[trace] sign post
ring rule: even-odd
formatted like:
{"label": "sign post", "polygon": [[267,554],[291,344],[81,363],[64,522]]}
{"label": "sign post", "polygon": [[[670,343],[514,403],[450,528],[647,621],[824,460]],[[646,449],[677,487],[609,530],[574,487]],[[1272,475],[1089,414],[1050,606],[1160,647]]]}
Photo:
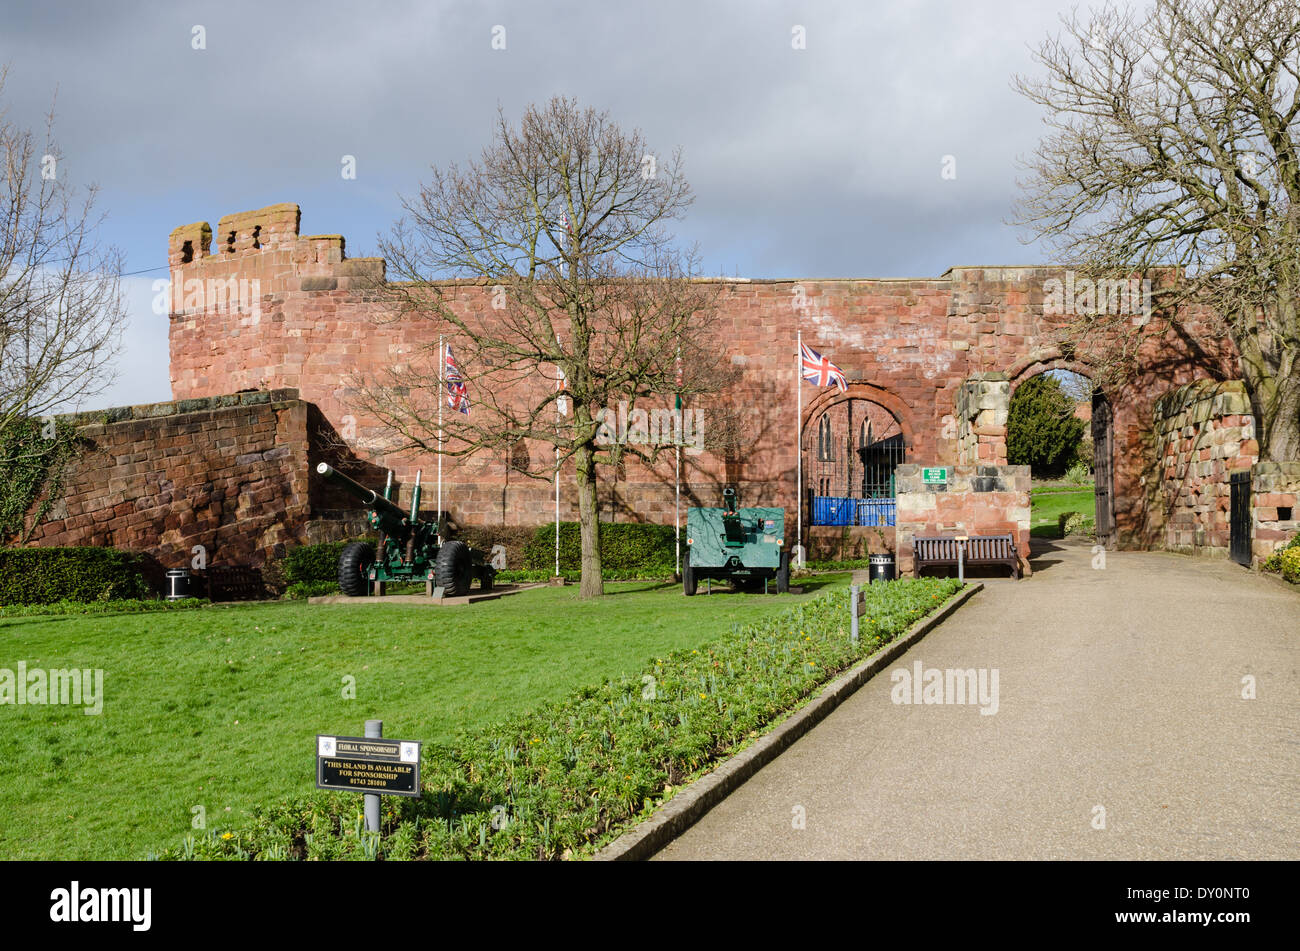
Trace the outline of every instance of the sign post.
{"label": "sign post", "polygon": [[[376,833],[380,831],[380,796],[375,793],[366,793],[363,797],[365,826],[367,831]],[[364,732],[365,738],[382,738],[382,720],[365,720]]]}
{"label": "sign post", "polygon": [[363,793],[366,831],[380,832],[380,794],[420,796],[420,742],[382,739],[382,720],[368,720],[365,724],[365,737],[317,736],[316,788]]}
{"label": "sign post", "polygon": [[859,610],[860,588],[855,584],[850,587],[851,642],[855,645],[859,643]]}

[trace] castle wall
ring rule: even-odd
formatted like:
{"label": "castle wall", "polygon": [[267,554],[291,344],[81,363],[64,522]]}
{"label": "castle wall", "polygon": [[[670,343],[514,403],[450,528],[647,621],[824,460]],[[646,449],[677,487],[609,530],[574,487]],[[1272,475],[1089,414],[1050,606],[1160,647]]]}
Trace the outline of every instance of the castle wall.
{"label": "castle wall", "polygon": [[77,427],[80,451],[66,466],[59,497],[52,499],[46,519],[31,525],[37,506],[29,514],[30,544],[41,546],[111,546],[151,553],[164,569],[190,567],[195,545],[203,546],[208,565],[260,565],[305,540],[310,517],[308,469],[311,461],[308,434],[309,407],[292,391],[278,390],[200,398],[83,413],[69,418]]}
{"label": "castle wall", "polygon": [[[1088,369],[1086,354],[1066,361],[1059,346],[1060,319],[1044,315],[1044,284],[1061,269],[957,267],[938,278],[885,280],[723,280],[718,285],[718,344],[742,373],[738,386],[720,399],[742,408],[750,445],[732,459],[714,452],[683,456],[683,506],[713,503],[722,484],[739,483],[746,504],[795,506],[795,332],[801,328],[804,342],[833,360],[850,379],[850,396],[877,402],[897,418],[907,443],[906,459],[935,464],[1005,464],[1005,422],[983,391],[995,386],[1005,398],[1023,379],[1058,365]],[[176,230],[170,242],[174,306],[170,321],[171,379],[176,399],[212,396],[247,387],[297,389],[359,458],[394,470],[405,493],[418,467],[428,478],[437,465],[434,457],[385,452],[385,430],[356,407],[354,381],[378,378],[392,364],[427,366],[436,375],[437,322],[413,317],[396,319],[382,295],[383,261],[346,258],[341,236],[299,236],[297,206],[283,205],[222,219],[214,235],[201,223]],[[1147,483],[1158,463],[1151,423],[1156,397],[1198,377],[1231,377],[1236,357],[1218,340],[1204,352],[1167,334],[1146,343],[1145,372],[1109,398],[1115,407],[1116,510],[1123,545],[1160,544],[1164,528]],[[553,483],[528,477],[500,457],[444,461],[444,507],[458,521],[475,524],[538,524],[554,517]],[[602,518],[673,521],[673,455],[667,452],[656,466],[630,460],[621,475],[601,486]],[[491,318],[490,286],[466,282],[445,284],[438,289],[462,313]],[[841,397],[837,390],[803,385],[805,463],[816,449],[812,421]],[[233,281],[250,283],[236,307],[185,290]],[[527,447],[531,469],[549,477],[549,447]],[[576,497],[562,490],[561,516],[576,518]],[[470,397],[491,381],[470,374]],[[562,489],[572,484],[572,471],[562,475]]]}

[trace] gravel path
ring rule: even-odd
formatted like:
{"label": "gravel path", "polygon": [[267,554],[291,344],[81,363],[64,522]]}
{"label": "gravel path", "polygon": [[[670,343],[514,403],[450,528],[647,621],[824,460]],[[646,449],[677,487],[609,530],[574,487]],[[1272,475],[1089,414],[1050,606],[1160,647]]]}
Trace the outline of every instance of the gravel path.
{"label": "gravel path", "polygon": [[[1108,552],[1099,570],[1086,543],[1056,542],[1036,554],[1033,577],[1017,583],[993,579],[971,601],[656,857],[660,859],[1300,859],[1300,592],[1227,563],[1159,553]],[[991,672],[997,671],[996,713],[982,714],[980,703],[906,704],[893,702],[894,672],[920,668],[988,670],[988,710],[993,710]],[[1256,699],[1242,699],[1246,676],[1254,677]]]}

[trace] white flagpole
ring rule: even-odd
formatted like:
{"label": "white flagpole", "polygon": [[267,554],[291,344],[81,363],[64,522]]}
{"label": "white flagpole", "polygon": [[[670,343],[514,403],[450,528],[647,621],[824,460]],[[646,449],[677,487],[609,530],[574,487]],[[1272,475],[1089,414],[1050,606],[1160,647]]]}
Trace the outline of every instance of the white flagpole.
{"label": "white flagpole", "polygon": [[675,397],[676,409],[675,451],[676,459],[675,512],[675,569],[677,577],[681,577],[680,548],[680,498],[681,476],[681,448],[683,436],[683,411],[681,406],[680,387],[680,343],[677,349],[678,390]]}
{"label": "white flagpole", "polygon": [[797,519],[797,535],[796,544],[802,547],[802,435],[801,431],[802,421],[802,357],[801,328],[797,328],[796,362],[797,418],[796,430],[797,434],[796,456],[797,468],[796,503]]}
{"label": "white flagpole", "polygon": [[680,509],[681,443],[680,428],[679,426],[678,441],[676,448],[676,484],[675,507],[675,552],[676,574],[681,576],[680,549]]}
{"label": "white flagpole", "polygon": [[[555,566],[554,577],[559,577],[560,573],[560,484],[559,480],[560,470],[560,448],[557,442],[555,452],[556,456],[555,475]],[[560,384],[564,377],[563,370],[557,362],[557,391],[556,395],[557,425],[557,436],[561,425],[561,421]],[[560,345],[558,335],[556,339],[558,349]]]}
{"label": "white flagpole", "polygon": [[560,449],[557,445],[555,452],[556,456],[555,477],[555,577],[560,576],[560,485],[559,481],[560,463]]}
{"label": "white flagpole", "polygon": [[441,532],[442,524],[442,474],[443,424],[442,415],[446,392],[444,376],[446,363],[446,353],[443,334],[439,336],[439,382],[438,405],[438,441],[437,506],[436,521],[438,542],[442,542]]}

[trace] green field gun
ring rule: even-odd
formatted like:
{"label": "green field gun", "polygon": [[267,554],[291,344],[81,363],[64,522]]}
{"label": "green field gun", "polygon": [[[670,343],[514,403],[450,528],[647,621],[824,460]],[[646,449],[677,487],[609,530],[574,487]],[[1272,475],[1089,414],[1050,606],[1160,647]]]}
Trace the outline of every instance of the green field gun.
{"label": "green field gun", "polygon": [[428,591],[441,587],[445,596],[463,596],[469,594],[472,582],[477,579],[483,592],[492,591],[496,570],[487,562],[483,551],[471,548],[460,540],[440,540],[437,523],[418,518],[421,488],[419,472],[413,490],[409,515],[391,500],[393,482],[390,470],[383,494],[367,488],[322,461],[315,471],[328,482],[344,490],[369,510],[368,524],[379,532],[377,542],[355,541],[344,548],[339,558],[338,575],[340,588],[345,595],[354,597],[383,592],[383,586],[389,583],[425,583]]}
{"label": "green field gun", "polygon": [[790,552],[784,548],[784,509],[768,507],[739,507],[736,489],[727,486],[723,491],[723,507],[690,507],[687,517],[687,552],[682,574],[684,592],[688,597],[695,594],[700,580],[716,579],[729,581],[738,588],[756,589],[761,584],[765,592],[769,582],[775,581],[777,593],[788,593],[790,577]]}

